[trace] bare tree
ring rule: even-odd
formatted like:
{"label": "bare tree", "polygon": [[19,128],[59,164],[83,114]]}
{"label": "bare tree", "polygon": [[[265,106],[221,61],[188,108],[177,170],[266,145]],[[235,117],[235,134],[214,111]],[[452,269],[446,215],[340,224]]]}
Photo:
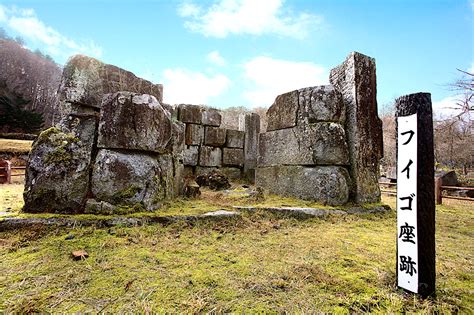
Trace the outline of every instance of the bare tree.
{"label": "bare tree", "polygon": [[456,102],[455,109],[460,110],[458,116],[462,115],[471,111],[474,111],[474,103],[473,105],[474,97],[474,74],[468,71],[464,71],[459,69],[457,69],[462,75],[462,77],[453,83],[449,85],[452,90],[461,92],[461,96]]}

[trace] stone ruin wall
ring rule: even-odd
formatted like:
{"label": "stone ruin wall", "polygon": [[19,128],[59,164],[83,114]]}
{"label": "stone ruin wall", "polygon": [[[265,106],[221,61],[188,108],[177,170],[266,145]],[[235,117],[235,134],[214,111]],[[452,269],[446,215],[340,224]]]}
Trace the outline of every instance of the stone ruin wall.
{"label": "stone ruin wall", "polygon": [[33,145],[26,173],[24,197],[25,201],[24,212],[99,213],[113,213],[152,210],[160,207],[164,200],[178,196],[182,190],[182,183],[179,179],[183,169],[181,154],[184,144],[184,125],[172,119],[169,107],[161,103],[162,99],[162,86],[136,77],[132,73],[111,65],[104,64],[95,59],[79,55],[72,58],[64,68],[60,89],[59,125],[42,132]]}
{"label": "stone ruin wall", "polygon": [[375,65],[374,59],[352,52],[343,64],[331,71],[330,79],[331,85],[300,89],[278,96],[267,112],[268,127],[266,132],[260,134],[260,117],[256,114],[242,114],[239,118],[239,131],[221,128],[221,115],[218,110],[196,105],[179,105],[175,107],[162,103],[163,87],[136,77],[132,73],[85,56],[74,56],[64,68],[60,89],[59,125],[43,132],[34,143],[27,168],[24,195],[26,212],[100,213],[116,213],[156,210],[167,200],[182,195],[185,178],[202,174],[217,168],[232,179],[243,178],[250,180],[270,192],[337,205],[353,202],[358,203],[377,202],[381,199],[378,184],[378,164],[382,151],[382,138],[381,123],[377,115]]}
{"label": "stone ruin wall", "polygon": [[166,200],[182,195],[186,177],[218,168],[234,179],[240,178],[256,159],[255,150],[253,158],[247,152],[248,143],[252,138],[256,143],[255,132],[246,137],[248,129],[234,130],[219,128],[221,116],[217,110],[193,105],[181,105],[175,107],[162,103],[163,87],[136,77],[132,73],[111,65],[104,64],[92,58],[78,55],[70,59],[64,70],[59,91],[60,96],[59,121],[57,126],[42,132],[33,145],[26,173],[24,197],[25,201],[24,212],[94,213],[98,214],[152,211],[159,208]]}
{"label": "stone ruin wall", "polygon": [[340,205],[352,202],[360,204],[380,202],[380,192],[378,183],[379,173],[379,161],[382,156],[382,125],[377,113],[375,60],[356,52],[349,54],[344,63],[330,71],[330,85],[305,88],[283,94],[277,97],[274,103],[267,112],[268,127],[266,132],[259,135],[259,149],[256,184],[273,193],[322,202],[331,205]]}
{"label": "stone ruin wall", "polygon": [[239,130],[228,129],[220,127],[222,119],[221,113],[218,110],[196,105],[186,105],[182,104],[177,107],[177,119],[185,124],[185,147],[183,152],[184,174],[185,177],[192,177],[206,174],[213,170],[218,170],[232,180],[238,180],[246,177],[248,169],[255,169],[256,152],[254,149],[253,154],[249,154],[249,147],[252,146],[252,134],[258,133],[259,124],[245,125],[248,114],[238,117],[244,122]]}

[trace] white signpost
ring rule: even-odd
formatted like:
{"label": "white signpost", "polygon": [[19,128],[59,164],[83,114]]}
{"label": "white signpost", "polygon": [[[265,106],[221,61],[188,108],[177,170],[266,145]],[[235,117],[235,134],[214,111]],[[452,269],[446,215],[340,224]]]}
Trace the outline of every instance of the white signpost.
{"label": "white signpost", "polygon": [[435,230],[434,165],[433,122],[432,116],[431,96],[427,93],[417,93],[400,97],[396,101],[397,135],[397,268],[397,285],[402,289],[427,297],[435,293]]}
{"label": "white signpost", "polygon": [[397,117],[398,127],[398,138],[397,184],[397,228],[398,234],[397,243],[398,253],[397,257],[398,275],[398,286],[415,293],[418,293],[418,266],[417,209],[417,124],[417,113],[409,116]]}

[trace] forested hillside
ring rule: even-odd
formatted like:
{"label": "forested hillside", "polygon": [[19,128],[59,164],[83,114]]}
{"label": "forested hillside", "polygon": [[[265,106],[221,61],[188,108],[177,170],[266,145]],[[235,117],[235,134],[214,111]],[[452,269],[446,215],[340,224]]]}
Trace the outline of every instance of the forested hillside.
{"label": "forested hillside", "polygon": [[0,32],[0,132],[36,132],[39,128],[51,126],[54,122],[54,110],[57,104],[57,92],[61,76],[61,68],[48,56],[38,51],[33,52],[23,46],[23,41],[19,38],[11,39],[4,32]]}

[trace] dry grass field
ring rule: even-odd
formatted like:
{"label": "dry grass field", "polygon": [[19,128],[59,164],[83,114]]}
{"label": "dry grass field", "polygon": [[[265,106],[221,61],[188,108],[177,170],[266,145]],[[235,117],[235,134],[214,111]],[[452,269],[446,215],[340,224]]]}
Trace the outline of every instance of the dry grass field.
{"label": "dry grass field", "polygon": [[31,147],[33,141],[28,140],[24,140],[4,139],[0,138],[0,153],[5,153],[22,154],[26,154],[30,151]]}
{"label": "dry grass field", "polygon": [[[395,213],[345,216],[332,216],[326,219],[299,220],[262,213],[246,214],[240,219],[229,219],[221,222],[160,224],[137,227],[116,227],[100,229],[92,227],[58,228],[33,227],[0,233],[0,313],[55,312],[59,313],[86,312],[98,313],[205,312],[236,312],[293,313],[326,312],[345,314],[370,312],[385,313],[474,313],[474,300],[473,257],[474,215],[472,205],[460,201],[446,200],[446,204],[437,207],[437,297],[421,300],[396,288],[395,281],[395,249],[396,232]],[[168,205],[168,214],[200,212],[206,209],[227,208],[240,201],[219,194],[211,196],[205,192],[199,201],[181,201]],[[21,186],[2,185],[0,191],[0,209],[10,208],[16,212],[21,206]],[[86,260],[74,261],[71,257],[71,250],[84,249],[91,255]],[[272,204],[298,202],[271,197],[265,201]],[[383,201],[393,207],[395,199],[387,196]]]}

